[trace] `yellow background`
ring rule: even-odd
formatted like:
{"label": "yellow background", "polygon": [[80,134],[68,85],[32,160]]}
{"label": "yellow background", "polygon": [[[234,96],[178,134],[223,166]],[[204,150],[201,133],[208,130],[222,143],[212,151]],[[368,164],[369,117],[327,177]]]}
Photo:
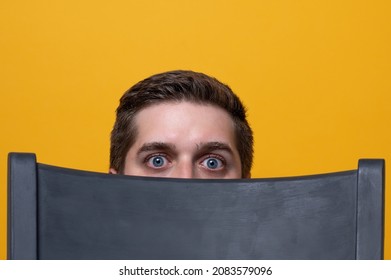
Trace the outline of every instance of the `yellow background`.
{"label": "yellow background", "polygon": [[[255,131],[256,153],[253,177],[264,177],[297,175],[355,169],[359,158],[372,157],[384,158],[391,163],[391,82],[391,0],[334,0],[324,1],[302,0],[232,0],[162,1],[127,0],[117,1],[43,0],[29,1],[14,0],[0,2],[0,133],[0,258],[6,258],[6,156],[9,151],[35,152],[40,162],[67,167],[104,172],[108,170],[109,137],[118,100],[126,89],[141,79],[158,72],[176,69],[191,69],[212,75],[229,84],[241,97],[248,108],[249,118]],[[391,191],[387,191],[386,203],[386,224],[385,257],[391,259]],[[386,175],[391,178],[390,167]]]}

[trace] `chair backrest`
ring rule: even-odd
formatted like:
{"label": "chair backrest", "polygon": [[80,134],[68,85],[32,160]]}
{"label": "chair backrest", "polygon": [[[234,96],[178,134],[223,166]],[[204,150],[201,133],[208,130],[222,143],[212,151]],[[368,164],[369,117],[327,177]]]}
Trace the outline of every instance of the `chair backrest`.
{"label": "chair backrest", "polygon": [[383,258],[384,160],[360,160],[358,170],[310,176],[266,179],[231,180],[212,180],[147,178],[105,174],[61,168],[37,163],[35,154],[10,153],[9,158],[8,191],[8,259],[379,259]]}

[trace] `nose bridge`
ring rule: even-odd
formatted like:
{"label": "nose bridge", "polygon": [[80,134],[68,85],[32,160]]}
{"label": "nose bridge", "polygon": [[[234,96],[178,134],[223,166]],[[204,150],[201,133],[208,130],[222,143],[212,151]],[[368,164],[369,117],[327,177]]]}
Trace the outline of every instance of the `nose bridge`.
{"label": "nose bridge", "polygon": [[173,171],[172,176],[178,178],[195,178],[194,169],[191,160],[187,159],[182,159],[181,161],[177,162]]}

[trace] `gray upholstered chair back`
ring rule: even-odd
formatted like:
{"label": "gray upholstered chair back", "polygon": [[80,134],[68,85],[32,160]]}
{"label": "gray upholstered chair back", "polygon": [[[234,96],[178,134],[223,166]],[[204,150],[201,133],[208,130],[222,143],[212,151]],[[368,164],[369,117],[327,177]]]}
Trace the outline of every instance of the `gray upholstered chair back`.
{"label": "gray upholstered chair back", "polygon": [[37,163],[34,154],[11,153],[9,157],[8,194],[9,198],[8,251],[9,259],[379,259],[383,258],[384,160],[360,160],[356,170],[328,174],[286,178],[235,180],[202,180],[147,178],[105,174],[66,169]]}

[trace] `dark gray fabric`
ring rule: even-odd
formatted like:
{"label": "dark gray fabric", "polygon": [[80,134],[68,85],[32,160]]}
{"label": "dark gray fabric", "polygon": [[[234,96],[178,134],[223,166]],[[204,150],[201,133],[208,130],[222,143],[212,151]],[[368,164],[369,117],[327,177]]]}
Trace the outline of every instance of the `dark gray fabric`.
{"label": "dark gray fabric", "polygon": [[[104,174],[73,170],[38,164],[37,172],[38,184],[38,259],[353,259],[357,258],[357,235],[363,247],[366,242],[374,253],[361,258],[382,259],[381,244],[368,242],[372,236],[383,237],[383,223],[376,223],[376,228],[367,231],[364,235],[357,233],[357,215],[370,215],[377,220],[383,220],[383,215],[376,210],[373,216],[370,200],[378,203],[384,192],[373,191],[368,195],[379,197],[374,200],[366,195],[359,198],[357,170],[322,175],[288,178],[237,180],[203,180],[148,178]],[[383,178],[376,173],[376,183],[367,177],[369,188],[384,188]],[[365,208],[360,208],[361,200],[367,200]],[[381,165],[384,161],[376,160]]]}

